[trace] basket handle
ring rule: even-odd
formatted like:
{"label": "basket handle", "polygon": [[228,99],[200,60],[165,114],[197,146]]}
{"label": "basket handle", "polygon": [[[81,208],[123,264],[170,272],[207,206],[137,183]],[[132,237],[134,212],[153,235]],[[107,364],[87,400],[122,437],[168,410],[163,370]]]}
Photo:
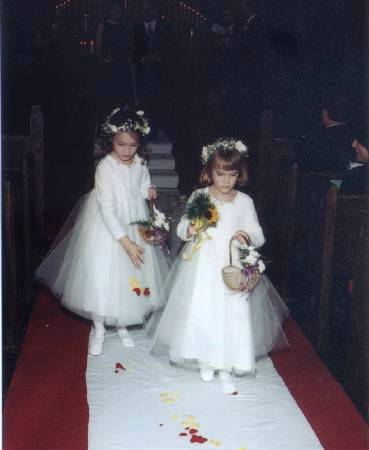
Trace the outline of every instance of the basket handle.
{"label": "basket handle", "polygon": [[155,204],[155,201],[153,200],[148,200],[148,205],[150,212],[152,212]]}
{"label": "basket handle", "polygon": [[[238,240],[234,237],[232,237],[229,244],[229,254],[230,264],[232,267],[232,247],[233,241]],[[244,236],[247,245],[249,246],[251,242],[249,235],[247,233],[243,233],[243,238]]]}

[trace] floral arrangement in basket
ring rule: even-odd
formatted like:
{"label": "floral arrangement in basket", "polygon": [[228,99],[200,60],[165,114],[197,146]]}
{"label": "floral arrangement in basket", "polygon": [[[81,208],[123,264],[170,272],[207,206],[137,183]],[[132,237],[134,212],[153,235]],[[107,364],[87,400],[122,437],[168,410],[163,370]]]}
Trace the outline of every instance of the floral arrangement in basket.
{"label": "floral arrangement in basket", "polygon": [[186,209],[186,215],[191,225],[195,228],[196,234],[194,240],[194,244],[192,247],[190,254],[183,254],[183,259],[191,259],[194,252],[200,248],[204,241],[204,239],[211,239],[207,232],[208,227],[216,227],[219,219],[219,214],[215,205],[211,200],[208,194],[203,192],[198,192],[187,206]]}
{"label": "floral arrangement in basket", "polygon": [[151,245],[164,247],[163,246],[167,240],[169,231],[169,219],[165,215],[165,214],[159,211],[151,201],[150,204],[150,211],[148,220],[136,221],[132,223],[138,225],[140,235],[145,241]]}
{"label": "floral arrangement in basket", "polygon": [[250,245],[240,246],[238,249],[239,253],[238,258],[241,265],[243,273],[247,276],[253,272],[253,271],[258,270],[260,274],[264,272],[266,268],[261,256],[259,252],[255,248],[254,246]]}
{"label": "floral arrangement in basket", "polygon": [[265,265],[259,252],[255,250],[254,246],[250,245],[250,238],[245,234],[246,245],[240,245],[237,247],[238,251],[238,257],[241,267],[234,266],[232,263],[232,245],[234,238],[231,239],[229,247],[230,264],[222,269],[223,281],[229,289],[235,292],[251,292],[261,279],[261,275],[265,270]]}

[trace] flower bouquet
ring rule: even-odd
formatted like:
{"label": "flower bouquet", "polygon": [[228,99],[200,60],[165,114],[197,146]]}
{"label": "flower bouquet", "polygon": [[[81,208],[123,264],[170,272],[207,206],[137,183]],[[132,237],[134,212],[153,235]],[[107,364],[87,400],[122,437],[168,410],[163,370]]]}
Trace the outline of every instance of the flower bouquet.
{"label": "flower bouquet", "polygon": [[139,232],[144,241],[151,245],[156,246],[163,246],[168,238],[169,228],[169,221],[165,214],[161,212],[157,209],[153,203],[150,203],[150,212],[148,220],[134,222],[131,224],[138,224]]}
{"label": "flower bouquet", "polygon": [[223,281],[229,289],[235,292],[251,292],[261,279],[261,275],[265,270],[265,265],[261,257],[260,253],[256,251],[254,246],[250,245],[249,240],[247,244],[238,247],[238,259],[242,268],[232,265],[232,245],[234,238],[232,238],[230,242],[230,246],[229,250],[230,254],[230,264],[222,269]]}
{"label": "flower bouquet", "polygon": [[215,227],[219,219],[219,215],[216,207],[210,199],[209,195],[201,192],[196,194],[193,200],[187,205],[186,212],[187,218],[189,219],[190,223],[195,229],[198,234],[204,231],[205,233],[208,227]]}
{"label": "flower bouquet", "polygon": [[207,232],[208,227],[216,227],[219,219],[219,213],[214,203],[210,199],[208,194],[201,192],[196,194],[191,202],[187,205],[186,212],[187,217],[191,225],[195,228],[196,234],[194,239],[194,243],[190,255],[183,254],[184,259],[191,259],[193,253],[200,248],[204,241],[204,238],[211,239]]}

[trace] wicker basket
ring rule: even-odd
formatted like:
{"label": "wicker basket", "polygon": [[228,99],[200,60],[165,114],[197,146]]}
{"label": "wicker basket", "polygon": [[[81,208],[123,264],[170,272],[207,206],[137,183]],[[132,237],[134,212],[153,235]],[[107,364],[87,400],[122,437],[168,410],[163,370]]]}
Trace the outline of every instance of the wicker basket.
{"label": "wicker basket", "polygon": [[162,233],[159,237],[150,230],[143,226],[139,226],[139,232],[142,239],[147,243],[154,246],[162,246],[165,242],[167,238],[167,233]]}
{"label": "wicker basket", "polygon": [[[258,269],[254,269],[251,273],[247,275],[243,272],[241,268],[232,265],[232,244],[235,238],[230,239],[229,250],[230,264],[222,269],[223,280],[226,286],[231,290],[235,292],[245,292],[247,293],[252,291],[261,279],[261,275]],[[250,245],[250,240],[248,236],[244,239],[247,241],[247,245]]]}
{"label": "wicker basket", "polygon": [[[168,233],[163,231],[159,237],[156,233],[144,226],[140,225],[138,228],[141,238],[147,243],[154,246],[161,246],[165,243],[166,239],[167,241]],[[152,211],[154,206],[154,202],[149,200],[148,204],[150,211],[151,213]]]}

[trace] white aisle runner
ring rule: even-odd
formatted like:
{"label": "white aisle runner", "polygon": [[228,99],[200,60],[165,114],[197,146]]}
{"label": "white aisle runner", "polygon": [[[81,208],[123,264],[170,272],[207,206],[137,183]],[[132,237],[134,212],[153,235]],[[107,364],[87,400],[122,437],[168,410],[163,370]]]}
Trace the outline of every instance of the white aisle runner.
{"label": "white aisle runner", "polygon": [[198,448],[206,450],[212,449],[229,450],[312,450],[323,448],[268,357],[258,362],[257,377],[244,377],[236,379],[238,395],[226,396],[222,393],[218,378],[209,383],[204,383],[197,372],[185,370],[171,366],[166,361],[156,359],[148,353],[149,341],[143,330],[132,332],[136,342],[136,349],[124,349],[116,334],[107,334],[103,354],[97,357],[88,356],[87,381],[89,412],[89,450],[181,450]]}

